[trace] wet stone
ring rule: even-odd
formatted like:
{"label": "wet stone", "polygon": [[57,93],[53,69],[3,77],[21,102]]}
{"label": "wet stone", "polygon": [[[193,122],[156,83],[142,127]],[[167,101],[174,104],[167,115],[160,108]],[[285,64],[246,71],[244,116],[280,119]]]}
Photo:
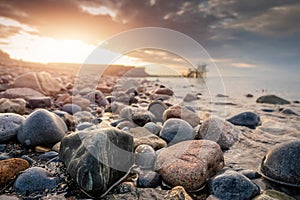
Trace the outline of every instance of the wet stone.
{"label": "wet stone", "polygon": [[51,98],[49,97],[33,97],[28,100],[29,106],[31,109],[40,108],[44,108],[51,107]]}
{"label": "wet stone", "polygon": [[258,126],[261,125],[261,121],[260,116],[253,112],[248,112],[243,112],[233,116],[226,120],[235,125],[241,126],[245,126],[249,128],[254,129]]}
{"label": "wet stone", "polygon": [[245,176],[237,172],[231,170],[227,170],[227,171],[212,178],[209,184],[209,187],[211,194],[220,199],[229,199],[234,200],[247,199],[251,199],[260,193],[260,190],[258,186],[251,182],[252,181]]}
{"label": "wet stone", "polygon": [[262,160],[261,166],[260,167],[260,171],[263,177],[273,182],[289,186],[293,186],[300,187],[300,173],[299,175],[300,167],[300,156],[299,158],[300,152],[300,140],[295,140],[297,141],[288,142],[277,145],[270,149],[267,153]]}
{"label": "wet stone", "polygon": [[258,103],[276,104],[280,104],[281,105],[286,104],[290,104],[290,102],[282,98],[275,95],[265,95],[260,97],[255,101]]}
{"label": "wet stone", "polygon": [[164,111],[169,107],[166,104],[160,101],[155,101],[151,103],[150,103],[148,107],[148,110],[155,116],[154,121],[157,122],[163,122],[163,115]]}

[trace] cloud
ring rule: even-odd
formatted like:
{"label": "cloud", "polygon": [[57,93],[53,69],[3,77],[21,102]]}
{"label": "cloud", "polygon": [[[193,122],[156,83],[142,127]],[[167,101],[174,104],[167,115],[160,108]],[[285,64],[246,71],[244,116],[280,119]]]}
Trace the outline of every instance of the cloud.
{"label": "cloud", "polygon": [[247,63],[239,62],[237,63],[231,63],[232,66],[240,68],[249,68],[258,67],[256,65]]}

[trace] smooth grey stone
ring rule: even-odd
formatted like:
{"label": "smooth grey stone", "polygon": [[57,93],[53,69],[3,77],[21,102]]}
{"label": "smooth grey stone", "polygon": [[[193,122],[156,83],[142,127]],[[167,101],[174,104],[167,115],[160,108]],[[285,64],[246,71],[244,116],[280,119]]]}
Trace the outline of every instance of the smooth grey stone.
{"label": "smooth grey stone", "polygon": [[61,181],[61,179],[57,177],[53,177],[51,173],[44,169],[40,167],[31,167],[23,172],[21,175],[19,175],[14,184],[14,188],[17,193],[20,194],[24,195],[28,195],[35,192],[42,192],[46,190],[47,189],[51,190],[57,186]]}
{"label": "smooth grey stone", "polygon": [[245,126],[252,129],[253,129],[257,128],[255,127],[261,125],[261,121],[260,116],[253,112],[249,112],[243,112],[231,117],[232,118],[230,118],[226,120],[235,125],[241,126]]}
{"label": "smooth grey stone", "polygon": [[161,184],[161,176],[156,172],[149,170],[145,170],[147,171],[142,171],[139,176],[137,182],[137,186],[141,188],[155,188]]}
{"label": "smooth grey stone", "polygon": [[38,109],[29,115],[18,131],[17,136],[19,142],[23,145],[30,146],[45,145],[49,145],[54,144],[61,140],[65,135],[68,129],[64,121],[55,114],[48,111],[44,109]]}
{"label": "smooth grey stone", "polygon": [[72,115],[82,110],[82,109],[79,105],[75,104],[65,104],[62,108],[62,110]]}
{"label": "smooth grey stone", "polygon": [[282,98],[275,95],[265,95],[260,97],[255,101],[258,103],[276,104],[280,104],[281,105],[286,104],[290,104],[290,102]]}
{"label": "smooth grey stone", "polygon": [[18,131],[23,123],[24,123],[25,119],[23,116],[17,114],[11,113],[0,113],[0,143],[4,142],[13,138],[16,136]]}

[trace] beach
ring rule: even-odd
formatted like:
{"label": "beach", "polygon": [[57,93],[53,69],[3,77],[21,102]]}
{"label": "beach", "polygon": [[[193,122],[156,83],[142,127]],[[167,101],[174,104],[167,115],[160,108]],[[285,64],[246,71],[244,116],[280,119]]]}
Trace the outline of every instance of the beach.
{"label": "beach", "polygon": [[[0,166],[1,182],[1,198],[62,199],[100,198],[107,199],[218,199],[219,192],[212,186],[221,176],[248,184],[239,186],[245,191],[240,194],[240,199],[252,199],[261,195],[266,191],[274,190],[285,199],[300,198],[298,188],[287,186],[289,182],[282,184],[270,181],[260,169],[263,158],[274,146],[290,142],[299,141],[300,135],[299,117],[300,113],[298,82],[294,80],[274,83],[253,77],[208,77],[204,79],[197,79],[181,77],[147,77],[109,76],[96,72],[90,72],[82,68],[77,71],[59,70],[59,66],[53,71],[46,68],[24,68],[20,66],[1,66],[1,114],[0,119],[1,125]],[[258,102],[259,97],[276,94],[280,98],[271,103],[267,101]],[[238,183],[227,190],[225,199],[233,198],[233,193],[240,190]],[[8,169],[15,166],[23,166],[18,170],[12,172]],[[31,174],[35,174],[36,178],[30,178]]]}

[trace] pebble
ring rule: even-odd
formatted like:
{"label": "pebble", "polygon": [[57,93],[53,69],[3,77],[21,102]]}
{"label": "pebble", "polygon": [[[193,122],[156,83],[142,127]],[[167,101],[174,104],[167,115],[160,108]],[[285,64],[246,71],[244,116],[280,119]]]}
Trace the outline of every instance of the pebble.
{"label": "pebble", "polygon": [[205,140],[192,140],[190,141],[184,141],[171,146],[163,150],[158,154],[155,165],[155,170],[159,172],[165,182],[169,185],[174,187],[179,185],[184,187],[187,191],[196,191],[202,188],[206,181],[218,171],[222,169],[224,165],[224,159],[223,154],[219,145],[213,141]]}
{"label": "pebble", "polygon": [[252,200],[297,200],[292,197],[282,192],[277,191],[273,190],[269,190],[271,189],[263,191],[260,195],[259,195]]}
{"label": "pebble", "polygon": [[182,186],[177,186],[173,188],[172,188],[165,197],[164,199],[167,200],[193,200],[193,199],[185,190]]}
{"label": "pebble", "polygon": [[289,108],[284,108],[280,110],[280,112],[287,115],[291,115],[300,116],[300,113],[299,112],[294,110],[295,109]]}
{"label": "pebble", "polygon": [[53,158],[58,156],[58,153],[54,151],[50,151],[48,152],[47,152],[38,156],[38,159],[43,161],[47,161],[53,159]]}
{"label": "pebble", "polygon": [[184,102],[189,102],[194,101],[198,99],[197,95],[189,93],[185,95],[183,99]]}
{"label": "pebble", "polygon": [[137,146],[134,153],[135,153],[135,164],[139,166],[142,169],[153,169],[156,157],[156,155],[155,151],[150,145],[142,144],[138,146]]}
{"label": "pebble", "polygon": [[90,127],[94,126],[94,124],[89,122],[83,122],[79,124],[76,126],[76,128],[78,131],[83,130]]}
{"label": "pebble", "polygon": [[42,153],[49,152],[51,149],[47,147],[40,146],[36,146],[35,148],[35,152],[40,153]]}
{"label": "pebble", "polygon": [[149,145],[156,150],[166,147],[167,145],[166,141],[154,134],[149,131],[145,128],[141,127],[137,127],[135,128],[131,128],[129,134],[133,136],[134,138],[134,143],[135,147],[136,147],[142,144],[146,144]]}
{"label": "pebble", "polygon": [[286,104],[290,104],[290,102],[282,98],[275,95],[265,95],[260,97],[255,101],[258,103],[276,104],[280,104],[281,105]]}
{"label": "pebble", "polygon": [[249,93],[245,95],[247,98],[251,98],[255,96],[254,95]]}
{"label": "pebble", "polygon": [[14,88],[20,87],[31,88],[42,93],[42,94],[51,96],[52,95],[56,94],[60,91],[62,87],[58,81],[50,74],[46,72],[29,72],[24,74],[23,74],[16,78],[13,85]]}
{"label": "pebble", "polygon": [[87,111],[79,111],[77,112],[73,115],[73,116],[75,120],[76,123],[78,124],[84,122],[91,122],[94,118],[95,120],[95,116],[89,112]]}
{"label": "pebble", "polygon": [[82,110],[80,106],[75,104],[65,104],[62,108],[62,110],[72,115]]}
{"label": "pebble", "polygon": [[171,89],[167,88],[158,88],[154,90],[153,93],[153,94],[157,94],[164,95],[172,96],[174,93]]}
{"label": "pebble", "polygon": [[14,188],[17,193],[23,195],[29,195],[36,192],[43,192],[46,190],[51,190],[57,186],[61,181],[61,179],[57,177],[53,177],[51,173],[44,169],[40,167],[31,167],[23,172],[21,175],[19,175],[14,184]]}
{"label": "pebble", "polygon": [[153,114],[151,112],[143,110],[144,109],[140,109],[136,110],[132,113],[131,118],[133,122],[139,126],[144,126],[146,123],[151,122],[154,118]]}
{"label": "pebble", "polygon": [[1,98],[0,101],[0,113],[14,113],[21,114],[21,115],[25,113],[26,105],[26,101],[24,99],[20,98],[13,99]]}
{"label": "pebble", "polygon": [[56,115],[44,109],[38,109],[31,113],[22,125],[18,131],[17,136],[18,140],[22,145],[31,146],[43,145],[48,145],[56,143],[62,139],[67,131],[67,127],[63,120]]}
{"label": "pebble", "polygon": [[6,98],[10,99],[21,98],[27,100],[31,99],[29,98],[39,97],[43,97],[45,96],[41,93],[37,91],[30,88],[9,88],[11,89],[7,89],[7,90],[0,93],[0,98]]}
{"label": "pebble", "polygon": [[137,180],[137,186],[141,188],[155,188],[161,184],[161,179],[160,175],[156,172],[149,170],[145,170],[147,171],[142,171],[139,175],[138,179]]}
{"label": "pebble", "polygon": [[258,186],[251,182],[252,181],[245,176],[237,172],[231,170],[227,170],[227,171],[212,178],[209,185],[210,192],[216,197],[220,199],[229,199],[234,200],[247,199],[251,199],[256,196],[260,193],[260,190]]}
{"label": "pebble", "polygon": [[165,112],[164,110],[163,116],[163,120],[165,121],[171,118],[177,118],[182,119],[189,123],[192,127],[198,126],[200,122],[200,118],[197,113],[194,112],[183,106],[170,106]]}
{"label": "pebble", "polygon": [[46,108],[51,107],[51,98],[49,97],[33,97],[28,100],[29,106],[31,109],[42,108]]}
{"label": "pebble", "polygon": [[119,123],[116,127],[116,128],[121,129],[125,128],[125,127],[130,129],[136,127],[136,126],[133,122],[126,120],[127,121],[123,121]]}
{"label": "pebble", "polygon": [[228,122],[215,117],[206,120],[201,124],[200,128],[195,137],[195,139],[203,139],[210,140],[214,141],[218,143],[222,149],[229,149],[234,143],[238,141],[239,137],[239,135],[241,132],[240,130],[230,123]]}
{"label": "pebble", "polygon": [[146,123],[143,127],[145,128],[152,133],[156,135],[158,135],[160,132],[162,128],[162,127],[153,122],[150,122]]}
{"label": "pebble", "polygon": [[155,102],[151,102],[148,107],[148,110],[153,114],[155,118],[152,120],[155,122],[163,122],[163,115],[164,111],[169,107],[166,104],[160,101],[153,101]]}
{"label": "pebble", "polygon": [[99,129],[88,131],[79,131],[75,133],[72,133],[63,138],[61,142],[59,154],[60,160],[65,164],[67,171],[75,182],[86,192],[90,194],[100,196],[106,192],[113,185],[125,175],[133,164],[134,160],[133,155],[133,151],[134,145],[132,136],[116,128],[108,128],[106,129]]}
{"label": "pebble", "polygon": [[10,159],[2,160],[0,162],[0,185],[2,185],[12,178],[21,171],[25,170],[25,169],[29,168],[29,164],[26,160],[19,158],[8,158]]}
{"label": "pebble", "polygon": [[177,143],[182,141],[189,140],[193,140],[194,138],[194,131],[191,125],[189,124],[185,121],[180,119],[174,118],[170,119],[168,119],[163,125],[162,129],[159,135],[160,137],[166,141],[169,146]]}
{"label": "pebble", "polygon": [[226,120],[235,125],[241,126],[245,126],[251,129],[255,129],[257,126],[261,125],[261,120],[259,115],[253,112],[248,112],[243,112],[233,116]]}
{"label": "pebble", "polygon": [[88,99],[91,103],[95,104],[101,107],[105,107],[109,102],[108,101],[105,97],[105,96],[101,91],[97,90],[98,91],[94,91],[89,93],[84,96],[84,98]]}
{"label": "pebble", "polygon": [[0,113],[0,143],[2,143],[11,139],[15,137],[22,124],[24,123],[25,119],[23,116],[17,114],[11,113]]}

